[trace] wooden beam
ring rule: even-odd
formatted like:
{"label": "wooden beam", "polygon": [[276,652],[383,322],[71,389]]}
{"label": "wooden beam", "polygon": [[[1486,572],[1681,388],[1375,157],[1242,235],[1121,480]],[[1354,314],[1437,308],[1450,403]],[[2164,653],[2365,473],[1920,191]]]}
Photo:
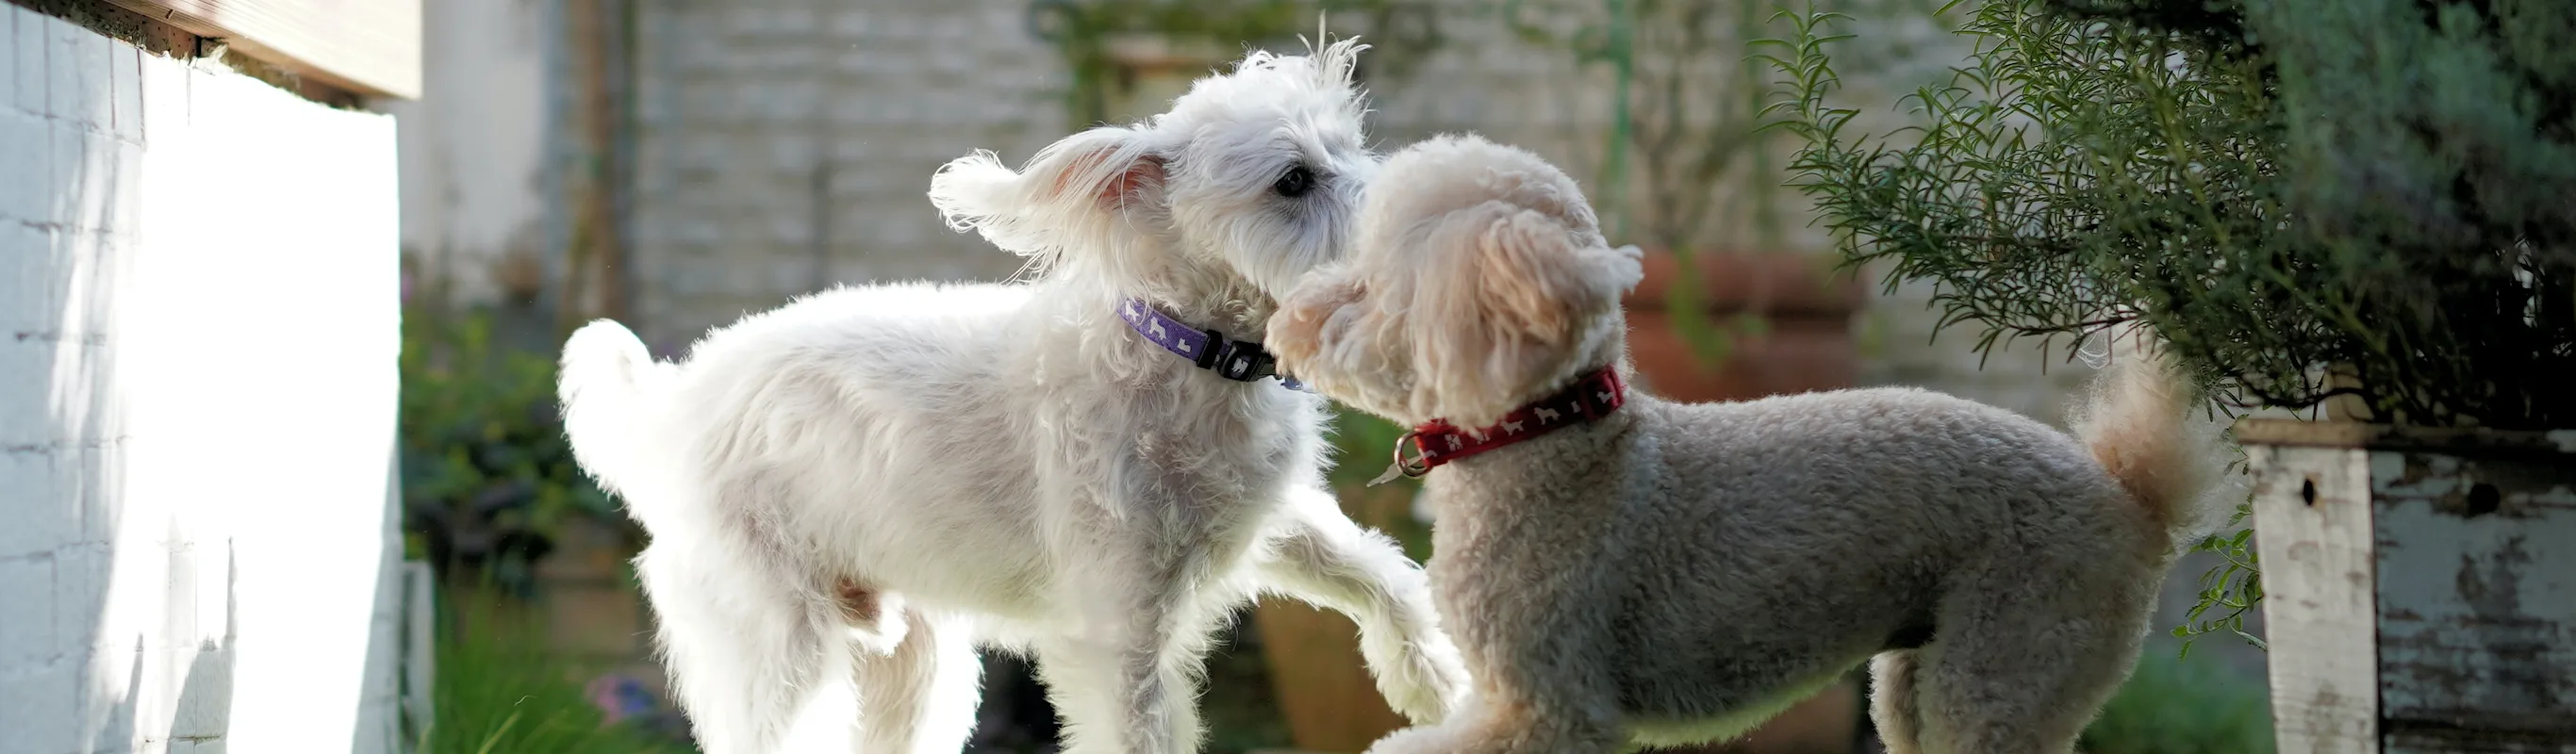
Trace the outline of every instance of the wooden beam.
{"label": "wooden beam", "polygon": [[364,96],[409,99],[420,97],[422,86],[422,0],[104,0],[111,4],[203,37],[222,39],[231,49],[303,77]]}
{"label": "wooden beam", "polygon": [[2355,448],[2518,455],[2558,456],[2576,454],[2576,431],[2504,431],[2475,428],[2422,427],[2335,421],[2306,421],[2248,417],[2234,423],[2234,438],[2238,443],[2292,447]]}
{"label": "wooden beam", "polygon": [[2246,448],[2256,483],[2254,498],[2255,527],[2264,583],[2266,632],[2271,647],[2270,680],[2278,750],[2322,754],[2377,754],[2379,711],[2372,507],[2367,450],[2250,444]]}

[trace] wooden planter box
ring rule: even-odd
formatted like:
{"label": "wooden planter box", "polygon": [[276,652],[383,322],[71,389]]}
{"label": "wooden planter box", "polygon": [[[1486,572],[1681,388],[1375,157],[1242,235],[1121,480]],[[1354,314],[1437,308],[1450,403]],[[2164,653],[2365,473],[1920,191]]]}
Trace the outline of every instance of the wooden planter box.
{"label": "wooden planter box", "polygon": [[2236,425],[2255,477],[2255,524],[2264,579],[2273,706],[2280,752],[2576,752],[2576,432],[2513,433],[2249,419]]}

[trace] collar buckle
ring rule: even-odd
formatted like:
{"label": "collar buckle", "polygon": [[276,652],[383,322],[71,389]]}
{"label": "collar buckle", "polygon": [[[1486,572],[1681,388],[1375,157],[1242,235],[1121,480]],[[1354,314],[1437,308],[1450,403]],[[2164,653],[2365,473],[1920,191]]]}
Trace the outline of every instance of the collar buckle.
{"label": "collar buckle", "polygon": [[1201,356],[1200,365],[1229,380],[1249,382],[1275,375],[1275,358],[1257,343],[1224,339],[1222,332],[1207,330],[1209,346]]}
{"label": "collar buckle", "polygon": [[1276,358],[1256,342],[1227,339],[1220,331],[1188,326],[1139,299],[1129,299],[1119,306],[1118,315],[1138,334],[1161,348],[1231,381],[1250,382],[1275,377],[1289,390],[1312,393],[1304,384],[1278,371]]}

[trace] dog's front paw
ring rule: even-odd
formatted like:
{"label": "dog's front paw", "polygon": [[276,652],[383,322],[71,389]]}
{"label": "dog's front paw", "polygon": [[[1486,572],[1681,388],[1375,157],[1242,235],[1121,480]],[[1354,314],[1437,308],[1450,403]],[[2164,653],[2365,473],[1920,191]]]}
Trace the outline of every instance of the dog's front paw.
{"label": "dog's front paw", "polygon": [[1460,706],[1471,685],[1471,677],[1454,643],[1444,634],[1435,630],[1424,632],[1404,647],[1400,655],[1403,659],[1396,671],[1382,676],[1380,686],[1391,707],[1417,725],[1432,725],[1446,719]]}
{"label": "dog's front paw", "polygon": [[1453,738],[1440,728],[1425,726],[1399,730],[1377,741],[1366,750],[1366,754],[1462,754],[1454,744]]}

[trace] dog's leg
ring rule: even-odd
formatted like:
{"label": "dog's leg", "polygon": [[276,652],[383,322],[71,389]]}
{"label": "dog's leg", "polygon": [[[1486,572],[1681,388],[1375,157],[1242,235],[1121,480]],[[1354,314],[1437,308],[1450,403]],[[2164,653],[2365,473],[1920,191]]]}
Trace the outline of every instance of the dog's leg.
{"label": "dog's leg", "polygon": [[1300,487],[1291,493],[1268,556],[1260,562],[1261,575],[1273,591],[1348,615],[1361,628],[1362,652],[1389,704],[1418,724],[1436,723],[1445,717],[1468,687],[1468,674],[1450,637],[1441,630],[1424,572],[1387,536],[1363,529],[1344,515],[1328,492]]}
{"label": "dog's leg", "polygon": [[1435,563],[1435,601],[1472,675],[1470,690],[1449,718],[1438,724],[1401,731],[1378,742],[1369,754],[1607,754],[1626,750],[1630,742],[1615,674],[1624,663],[1652,661],[1617,656],[1619,540],[1605,531],[1617,521],[1602,509],[1545,516],[1489,516],[1476,513],[1441,520],[1436,535],[1442,561]]}
{"label": "dog's leg", "polygon": [[1176,576],[1187,569],[1173,568],[1152,577],[1112,566],[1071,578],[1074,594],[1087,596],[1077,630],[1037,641],[1038,671],[1065,723],[1065,754],[1186,754],[1197,750],[1202,729],[1196,705],[1200,664],[1213,619],[1223,614],[1200,609],[1198,593]]}
{"label": "dog's leg", "polygon": [[822,601],[791,591],[805,580],[792,578],[720,548],[700,547],[681,553],[659,542],[638,558],[638,573],[657,618],[657,635],[678,696],[691,720],[700,746],[708,754],[773,754],[786,739],[795,716],[819,680],[836,676],[849,658],[842,642],[824,640],[835,621],[812,607]]}
{"label": "dog's leg", "polygon": [[[2159,574],[2148,562],[2123,563],[2121,553],[2047,553],[2033,547],[1995,564],[1953,573],[1963,586],[1946,599],[1939,616],[1940,636],[1917,653],[1917,694],[1921,724],[1918,743],[1923,754],[2068,754],[2083,730],[2126,677],[2138,655]],[[2027,575],[2035,572],[2067,575],[2036,585]],[[2051,563],[2051,554],[2068,556]]]}
{"label": "dog's leg", "polygon": [[1501,690],[1486,690],[1496,692],[1470,695],[1447,721],[1437,725],[1403,729],[1373,744],[1367,754],[1608,754],[1630,750],[1617,713],[1606,704],[1565,705],[1571,699],[1541,699]]}
{"label": "dog's leg", "polygon": [[1921,722],[1918,696],[1918,660],[1914,650],[1899,650],[1880,654],[1873,661],[1870,705],[1873,724],[1888,754],[1920,754],[1919,737]]}
{"label": "dog's leg", "polygon": [[905,609],[902,618],[907,624],[900,642],[886,651],[873,651],[864,640],[853,640],[855,658],[853,664],[859,711],[854,739],[857,754],[933,754],[958,751],[973,733],[980,696],[981,666],[969,627],[955,620],[934,624],[917,609]]}

